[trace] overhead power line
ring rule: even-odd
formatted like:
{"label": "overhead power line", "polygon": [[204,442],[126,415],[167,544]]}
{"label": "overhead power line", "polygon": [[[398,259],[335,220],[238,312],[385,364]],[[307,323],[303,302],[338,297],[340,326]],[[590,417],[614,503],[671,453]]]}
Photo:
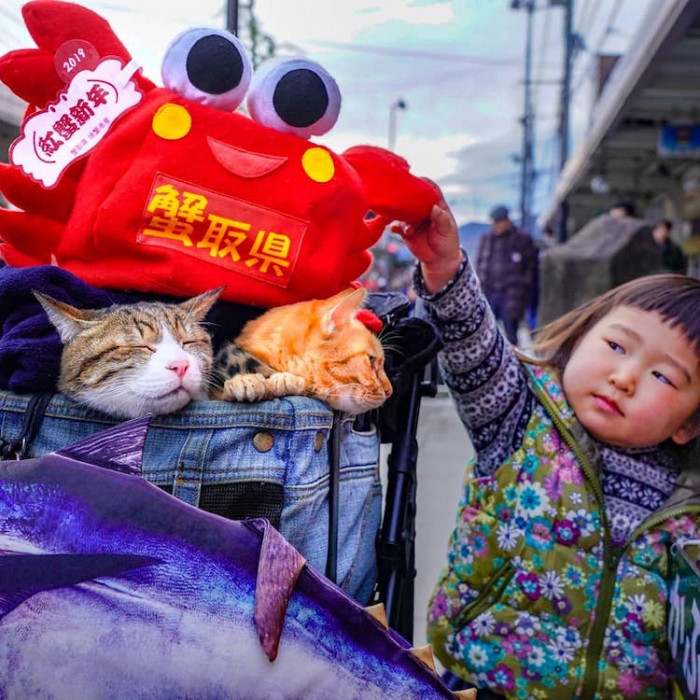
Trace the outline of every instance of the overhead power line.
{"label": "overhead power line", "polygon": [[595,19],[601,7],[601,0],[589,0],[580,4],[586,9],[590,9],[590,12],[582,12],[576,24],[577,32],[585,36],[594,25]]}
{"label": "overhead power line", "polygon": [[318,40],[313,40],[304,43],[318,46],[342,49],[355,52],[394,56],[399,57],[410,57],[444,61],[490,65],[518,66],[522,65],[522,58],[507,58],[503,59],[452,53],[435,52],[394,48],[371,45],[366,45]]}
{"label": "overhead power line", "polygon": [[605,41],[613,29],[615,21],[619,12],[622,7],[624,0],[616,0],[608,17],[605,28],[598,40],[595,49],[592,50],[590,59],[585,69],[579,75],[571,91],[571,95],[575,94],[596,67],[599,54],[603,47]]}

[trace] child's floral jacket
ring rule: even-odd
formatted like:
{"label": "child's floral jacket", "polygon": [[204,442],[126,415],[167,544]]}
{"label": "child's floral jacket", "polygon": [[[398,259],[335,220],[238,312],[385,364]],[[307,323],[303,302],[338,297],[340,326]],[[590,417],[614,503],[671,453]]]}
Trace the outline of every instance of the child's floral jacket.
{"label": "child's floral jacket", "polygon": [[526,365],[538,401],[519,449],[489,477],[472,478],[468,473],[457,525],[451,537],[448,558],[429,605],[428,631],[435,653],[446,668],[478,685],[517,699],[610,698],[667,698],[671,671],[666,632],[667,581],[670,543],[679,538],[697,537],[700,523],[700,491],[697,487],[682,488],[636,529],[623,549],[612,547],[601,486],[596,470],[595,448],[575,419],[556,379],[541,367]]}

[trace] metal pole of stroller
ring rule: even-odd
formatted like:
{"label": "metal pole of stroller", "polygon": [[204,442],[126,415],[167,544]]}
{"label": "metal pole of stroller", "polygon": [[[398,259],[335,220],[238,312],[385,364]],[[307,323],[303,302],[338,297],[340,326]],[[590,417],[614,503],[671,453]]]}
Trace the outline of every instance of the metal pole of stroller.
{"label": "metal pole of stroller", "polygon": [[338,537],[339,525],[339,498],[340,476],[340,454],[342,431],[342,422],[343,414],[339,412],[334,412],[330,438],[329,453],[329,482],[328,505],[328,536],[326,570],[326,575],[332,582],[337,583]]}
{"label": "metal pole of stroller", "polygon": [[413,636],[413,610],[402,604],[405,599],[412,603],[415,572],[414,565],[416,468],[418,447],[415,437],[419,416],[421,379],[420,372],[415,372],[411,378],[410,396],[404,416],[404,425],[399,438],[394,441],[388,460],[388,475],[387,496],[381,538],[380,564],[390,569],[387,577],[381,576],[380,595],[385,607],[389,625],[410,642]]}

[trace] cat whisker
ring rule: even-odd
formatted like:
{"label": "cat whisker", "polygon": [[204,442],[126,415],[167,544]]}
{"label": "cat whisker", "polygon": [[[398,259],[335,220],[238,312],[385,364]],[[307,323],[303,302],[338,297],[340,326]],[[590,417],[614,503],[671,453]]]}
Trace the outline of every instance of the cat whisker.
{"label": "cat whisker", "polygon": [[377,336],[381,343],[385,345],[385,342],[390,341],[396,338],[400,337],[400,333],[394,329],[389,330],[382,330]]}
{"label": "cat whisker", "polygon": [[221,389],[225,382],[223,379],[219,380],[213,379],[206,380],[202,382],[202,387],[206,392],[209,395],[215,390]]}
{"label": "cat whisker", "polygon": [[402,347],[398,345],[383,344],[383,347],[385,351],[389,351],[394,352],[402,356],[406,354],[404,352]]}
{"label": "cat whisker", "polygon": [[335,387],[324,392],[326,396],[336,396],[344,394],[344,390],[355,387],[361,390],[366,397],[370,392],[365,388],[360,385],[356,384],[347,384]]}
{"label": "cat whisker", "polygon": [[208,384],[217,380],[223,378],[223,373],[218,372],[213,368],[207,371],[203,372],[201,375],[203,384]]}
{"label": "cat whisker", "polygon": [[402,337],[401,334],[395,331],[392,331],[383,336],[380,335],[379,338],[381,345],[386,349],[390,349],[395,351],[399,350],[400,346],[395,344],[395,341],[401,341]]}

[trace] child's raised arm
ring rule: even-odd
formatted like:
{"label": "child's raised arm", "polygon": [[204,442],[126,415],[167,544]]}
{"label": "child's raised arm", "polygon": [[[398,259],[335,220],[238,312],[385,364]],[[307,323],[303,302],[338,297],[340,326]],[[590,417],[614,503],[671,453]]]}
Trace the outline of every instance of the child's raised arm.
{"label": "child's raised arm", "polygon": [[411,251],[420,263],[420,274],[414,280],[418,294],[424,300],[427,317],[438,328],[445,344],[439,356],[443,377],[453,396],[460,417],[468,431],[479,458],[477,469],[480,474],[492,473],[513,451],[513,438],[519,434],[521,417],[529,414],[534,395],[529,391],[525,373],[513,350],[500,332],[471,265],[460,248],[458,227],[446,203],[443,198],[432,208],[430,219],[414,224],[398,224],[393,230],[400,233]]}

